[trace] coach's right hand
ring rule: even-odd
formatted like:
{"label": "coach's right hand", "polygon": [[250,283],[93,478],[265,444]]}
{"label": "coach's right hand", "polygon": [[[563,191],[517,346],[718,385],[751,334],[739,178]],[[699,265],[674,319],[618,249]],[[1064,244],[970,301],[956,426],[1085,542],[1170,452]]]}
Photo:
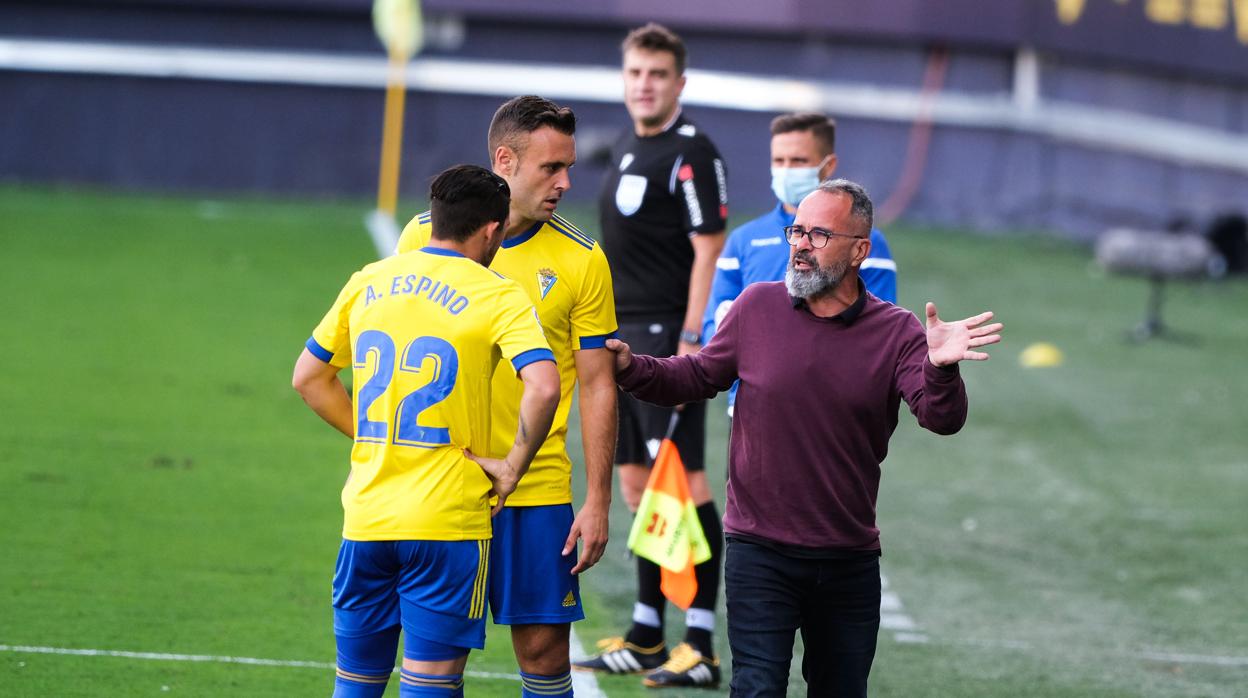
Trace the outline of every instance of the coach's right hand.
{"label": "coach's right hand", "polygon": [[631,365],[632,355],[629,345],[626,343],[617,339],[607,339],[604,346],[614,354],[615,366],[615,373],[620,373]]}
{"label": "coach's right hand", "polygon": [[463,452],[465,456],[479,465],[492,483],[492,493],[497,496],[497,501],[490,512],[492,516],[498,514],[502,509],[507,498],[517,487],[520,477],[517,469],[505,460],[478,456],[464,448]]}

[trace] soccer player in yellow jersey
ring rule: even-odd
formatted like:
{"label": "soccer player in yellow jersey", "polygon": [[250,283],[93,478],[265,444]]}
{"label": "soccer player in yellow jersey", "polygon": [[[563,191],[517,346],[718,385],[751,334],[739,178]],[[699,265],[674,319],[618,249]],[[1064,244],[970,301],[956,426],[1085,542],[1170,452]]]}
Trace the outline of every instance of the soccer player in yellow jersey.
{"label": "soccer player in yellow jersey", "polygon": [[[516,283],[486,269],[502,242],[510,193],[506,181],[481,167],[458,166],[441,173],[431,185],[432,237],[424,247],[368,265],[352,276],[310,338],[295,365],[293,383],[308,405],[327,422],[353,439],[350,475],[343,489],[344,529],[333,585],[334,624],[338,653],[334,698],[378,698],[383,694],[394,664],[401,629],[405,636],[399,694],[405,698],[463,696],[463,673],[469,649],[484,647],[484,611],[491,533],[490,495],[497,494],[500,509],[533,459],[550,428],[560,395],[558,371],[531,301]],[[491,378],[497,367],[516,382],[520,395],[511,425],[491,424]],[[507,449],[493,449],[489,442],[495,430],[514,434]],[[355,397],[349,397],[337,374],[351,366]]]}
{"label": "soccer player in yellow jersey", "polygon": [[[487,137],[494,171],[509,183],[512,194],[506,237],[490,268],[520,284],[535,305],[560,370],[561,396],[553,427],[530,469],[495,520],[489,597],[494,622],[511,626],[514,650],[521,672],[523,696],[559,696],[572,695],[568,646],[570,623],[584,618],[576,575],[598,562],[606,545],[616,424],[616,396],[611,355],[603,345],[617,331],[610,271],[600,245],[554,211],[571,184],[568,171],[575,161],[575,117],[571,111],[539,97],[525,96],[506,101],[496,112]],[[571,465],[565,442],[574,386],[578,384],[582,437],[588,485],[583,507],[574,516],[570,483]],[[520,382],[501,371],[495,374],[493,453],[503,453],[510,437],[500,426],[515,421]],[[430,215],[420,213],[406,228],[398,246],[401,253],[424,244],[430,233]],[[578,537],[585,544],[578,561],[575,554]]]}

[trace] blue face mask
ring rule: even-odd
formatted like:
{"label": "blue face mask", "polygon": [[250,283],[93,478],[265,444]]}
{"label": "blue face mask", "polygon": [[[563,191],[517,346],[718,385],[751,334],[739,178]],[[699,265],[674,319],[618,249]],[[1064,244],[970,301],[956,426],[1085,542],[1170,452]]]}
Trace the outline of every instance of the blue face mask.
{"label": "blue face mask", "polygon": [[772,185],[772,191],[780,201],[795,208],[809,194],[817,188],[820,182],[819,172],[823,162],[814,167],[771,167]]}

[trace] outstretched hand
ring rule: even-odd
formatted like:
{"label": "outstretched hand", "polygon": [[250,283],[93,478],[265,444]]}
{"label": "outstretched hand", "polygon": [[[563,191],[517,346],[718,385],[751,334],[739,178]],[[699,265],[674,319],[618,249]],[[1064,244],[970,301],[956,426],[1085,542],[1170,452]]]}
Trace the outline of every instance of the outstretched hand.
{"label": "outstretched hand", "polygon": [[604,346],[614,354],[615,368],[615,372],[618,373],[626,369],[631,364],[632,356],[630,348],[628,344],[617,339],[607,339]]}
{"label": "outstretched hand", "polygon": [[926,303],[926,333],[929,359],[934,366],[945,366],[952,365],[964,360],[983,361],[989,358],[989,354],[971,349],[1001,342],[1000,333],[1003,327],[1002,323],[983,324],[993,319],[993,313],[989,311],[959,321],[947,322],[939,320],[935,303],[930,302]]}
{"label": "outstretched hand", "polygon": [[491,511],[491,516],[497,515],[501,511],[508,496],[515,490],[519,480],[515,468],[504,459],[500,459],[477,456],[464,448],[463,452],[465,456],[479,465],[492,483],[492,493],[497,496],[497,501]]}

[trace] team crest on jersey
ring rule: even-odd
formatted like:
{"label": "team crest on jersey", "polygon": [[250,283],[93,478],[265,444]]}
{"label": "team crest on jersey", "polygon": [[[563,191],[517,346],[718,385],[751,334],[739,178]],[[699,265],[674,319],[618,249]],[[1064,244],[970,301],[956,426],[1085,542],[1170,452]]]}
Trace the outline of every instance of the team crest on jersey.
{"label": "team crest on jersey", "polygon": [[540,295],[543,301],[557,281],[557,275],[555,271],[549,268],[541,268],[537,273]]}
{"label": "team crest on jersey", "polygon": [[628,174],[623,174],[620,179],[615,196],[615,202],[620,213],[625,216],[630,216],[638,211],[642,203],[647,186],[647,179],[643,176]]}

